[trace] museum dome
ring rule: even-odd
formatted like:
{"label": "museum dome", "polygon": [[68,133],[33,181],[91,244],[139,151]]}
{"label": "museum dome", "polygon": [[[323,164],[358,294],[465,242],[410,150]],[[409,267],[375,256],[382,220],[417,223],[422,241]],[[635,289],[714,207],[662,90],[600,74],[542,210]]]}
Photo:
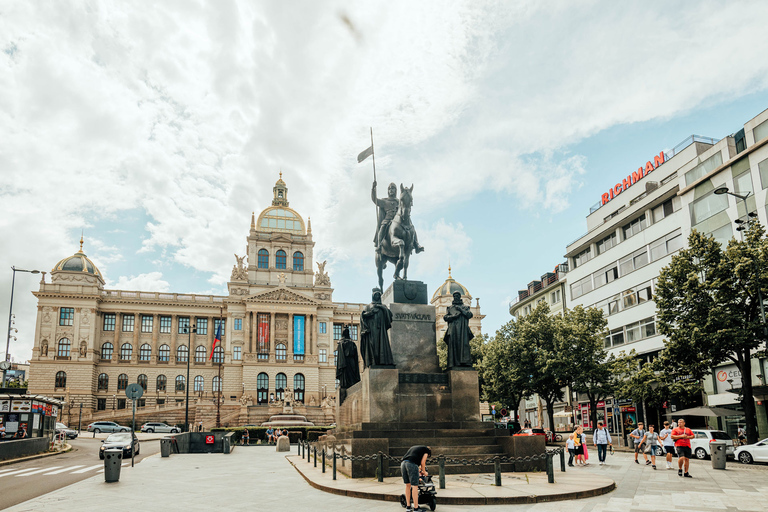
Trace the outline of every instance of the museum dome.
{"label": "museum dome", "polygon": [[452,297],[453,293],[457,292],[461,293],[463,298],[467,298],[472,299],[472,297],[468,290],[460,283],[454,280],[451,275],[451,268],[449,265],[449,274],[448,278],[434,293],[432,299],[432,303],[442,297]]}
{"label": "museum dome", "polygon": [[282,172],[280,172],[280,177],[277,181],[273,189],[274,195],[272,205],[261,212],[255,225],[256,230],[264,232],[284,232],[299,235],[305,235],[305,225],[301,216],[294,210],[289,207],[288,196],[288,187],[282,179]]}
{"label": "museum dome", "polygon": [[59,261],[52,270],[51,272],[60,271],[83,272],[97,276],[101,276],[100,271],[86,255],[83,251],[83,239],[81,236],[80,245],[80,250],[76,253]]}

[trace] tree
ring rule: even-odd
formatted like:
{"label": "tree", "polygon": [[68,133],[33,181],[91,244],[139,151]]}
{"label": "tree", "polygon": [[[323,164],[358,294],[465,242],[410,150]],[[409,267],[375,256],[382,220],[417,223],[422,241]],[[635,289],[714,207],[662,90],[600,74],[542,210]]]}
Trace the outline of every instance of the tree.
{"label": "tree", "polygon": [[507,405],[516,411],[526,388],[527,377],[518,373],[514,363],[514,359],[511,348],[516,326],[514,320],[510,320],[507,324],[503,325],[488,342],[485,346],[483,359],[479,369],[482,386],[482,393],[487,400]]}
{"label": "tree", "polygon": [[706,236],[694,230],[688,238],[689,247],[680,251],[660,273],[655,298],[658,310],[659,330],[669,339],[666,343],[666,357],[683,372],[688,373],[695,379],[701,379],[714,367],[726,361],[732,361],[741,372],[742,388],[742,404],[745,412],[746,434],[749,443],[757,443],[756,415],[751,376],[751,360],[765,344],[766,338],[765,326],[761,318],[759,295],[765,296],[768,289],[768,246],[762,226],[754,222],[747,233],[744,241],[731,240],[725,249],[710,236]]}

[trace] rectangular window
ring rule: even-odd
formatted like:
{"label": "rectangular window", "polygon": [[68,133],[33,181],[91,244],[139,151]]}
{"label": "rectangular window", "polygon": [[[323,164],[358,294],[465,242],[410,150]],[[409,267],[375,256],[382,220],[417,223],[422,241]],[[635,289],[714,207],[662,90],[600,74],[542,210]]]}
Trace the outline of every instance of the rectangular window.
{"label": "rectangular window", "polygon": [[626,339],[627,343],[630,343],[641,340],[640,329],[640,322],[635,322],[626,326]]}
{"label": "rectangular window", "polygon": [[698,224],[720,212],[725,210],[728,206],[728,195],[725,194],[721,195],[715,194],[712,192],[690,204],[690,212],[692,225]]}
{"label": "rectangular window", "polygon": [[151,333],[153,330],[153,322],[154,318],[150,315],[141,315],[141,333]]}
{"label": "rectangular window", "polygon": [[242,360],[242,347],[238,346],[234,346],[236,347],[233,347],[233,360]]}
{"label": "rectangular window", "polygon": [[623,310],[637,305],[637,298],[635,289],[632,288],[623,292],[622,291],[622,296]]}
{"label": "rectangular window", "polygon": [[722,164],[722,155],[720,151],[718,152],[689,171],[685,173],[686,186],[690,185]]}
{"label": "rectangular window", "polygon": [[762,187],[763,189],[768,188],[768,158],[758,163],[758,168],[761,180]]}
{"label": "rectangular window", "polygon": [[755,143],[759,142],[768,136],[768,121],[764,121],[758,125],[753,129],[753,134]]}
{"label": "rectangular window", "polygon": [[733,179],[734,183],[735,193],[743,195],[751,194],[753,191],[751,176],[751,173],[749,169]]}
{"label": "rectangular window", "polygon": [[617,245],[617,239],[615,231],[597,243],[597,255],[601,254],[608,250]]}
{"label": "rectangular window", "polygon": [[221,336],[223,337],[225,334],[225,328],[226,320],[224,319],[214,319],[214,333],[218,332],[219,325],[221,325]]}
{"label": "rectangular window", "polygon": [[294,356],[303,356],[305,352],[305,315],[293,315],[293,352]]}
{"label": "rectangular window", "polygon": [[557,290],[555,291],[550,293],[550,303],[552,304],[556,304],[560,302],[561,300],[561,290]]}
{"label": "rectangular window", "polygon": [[208,333],[208,318],[196,318],[196,322],[197,332],[198,335],[207,335]]}
{"label": "rectangular window", "polygon": [[618,272],[617,267],[615,263],[593,274],[594,288],[596,289],[609,283],[618,278]]}
{"label": "rectangular window", "polygon": [[97,410],[100,411],[106,410],[106,398],[98,398],[97,401]]}
{"label": "rectangular window", "polygon": [[350,339],[354,341],[358,341],[358,326],[356,325],[352,325],[348,328],[350,329]]}
{"label": "rectangular window", "polygon": [[641,330],[641,334],[643,338],[647,338],[656,335],[656,330],[655,321],[653,317],[651,317],[640,321]]}
{"label": "rectangular window", "polygon": [[114,331],[116,322],[116,313],[105,313],[103,316],[103,331]]}
{"label": "rectangular window", "polygon": [[591,249],[589,247],[579,253],[573,258],[574,262],[574,269],[582,265],[591,259]]}
{"label": "rectangular window", "polygon": [[327,326],[326,322],[319,322],[318,327],[319,331],[317,331],[321,334],[325,334],[327,331]]}
{"label": "rectangular window", "polygon": [[233,327],[235,331],[241,331],[242,329],[242,319],[240,318],[235,318],[234,321],[234,325]]}
{"label": "rectangular window", "polygon": [[644,246],[643,248],[635,252],[633,256],[633,261],[634,269],[638,269],[648,264],[649,262],[648,254],[647,250]]}
{"label": "rectangular window", "polygon": [[622,228],[625,240],[639,233],[643,230],[647,228],[648,224],[647,221],[646,216],[647,215],[643,214],[636,218],[627,224]]}
{"label": "rectangular window", "polygon": [[268,354],[270,349],[270,314],[266,313],[257,313],[257,354]]}
{"label": "rectangular window", "polygon": [[126,407],[126,399],[122,398],[118,398],[117,401],[117,409],[125,409]]}
{"label": "rectangular window", "polygon": [[591,275],[582,279],[571,285],[572,298],[576,298],[584,294],[589,292],[593,290],[592,283],[592,277]]}
{"label": "rectangular window", "polygon": [[623,328],[616,328],[618,329],[611,330],[609,335],[605,339],[604,347],[608,348],[612,346],[616,346],[624,344],[624,333]]}
{"label": "rectangular window", "polygon": [[681,202],[680,197],[674,196],[653,209],[653,217],[654,223],[658,222],[664,218],[668,217],[681,208]]}
{"label": "rectangular window", "polygon": [[59,326],[72,326],[73,324],[74,312],[74,308],[61,307],[60,310],[60,319]]}
{"label": "rectangular window", "polygon": [[319,352],[319,362],[322,363],[326,363],[327,361],[327,350],[325,349],[320,349]]}
{"label": "rectangular window", "polygon": [[122,316],[122,332],[133,332],[134,330],[135,315],[131,314],[132,315],[124,314]]}
{"label": "rectangular window", "polygon": [[342,336],[343,327],[342,324],[333,324],[333,339],[336,340],[340,340]]}
{"label": "rectangular window", "polygon": [[178,320],[178,334],[187,334],[190,326],[190,318],[188,317],[179,317]]}
{"label": "rectangular window", "polygon": [[172,327],[172,317],[168,316],[160,316],[160,326],[159,333],[171,333]]}

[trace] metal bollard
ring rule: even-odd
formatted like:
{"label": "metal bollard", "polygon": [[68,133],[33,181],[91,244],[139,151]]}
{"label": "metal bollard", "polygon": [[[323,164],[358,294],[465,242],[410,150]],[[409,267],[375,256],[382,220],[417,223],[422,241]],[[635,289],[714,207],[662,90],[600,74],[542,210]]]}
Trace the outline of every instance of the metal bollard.
{"label": "metal bollard", "polygon": [[336,463],[337,457],[337,455],[335,451],[334,451],[333,455],[332,470],[332,474],[333,480],[336,480],[336,467],[337,461]]}
{"label": "metal bollard", "polygon": [[313,447],[314,459],[314,466],[316,469],[317,465],[317,447],[315,446]]}
{"label": "metal bollard", "polygon": [[561,472],[565,472],[566,470],[565,455],[565,450],[561,448],[559,451],[561,470]]}
{"label": "metal bollard", "polygon": [[384,475],[384,471],[383,456],[382,452],[378,452],[377,457],[377,464],[378,462],[377,471],[378,481],[383,482]]}
{"label": "metal bollard", "polygon": [[326,459],[326,455],[325,448],[323,448],[322,451],[322,473],[325,473],[326,471],[326,463],[325,465]]}
{"label": "metal bollard", "polygon": [[495,486],[501,486],[501,463],[497,456],[494,460]]}
{"label": "metal bollard", "polygon": [[301,455],[301,446],[302,442],[300,439],[299,442],[297,444],[297,454]]}
{"label": "metal bollard", "polygon": [[445,456],[443,455],[438,456],[439,474],[439,489],[445,489]]}
{"label": "metal bollard", "polygon": [[554,476],[553,454],[548,452],[546,455],[547,456],[546,461],[546,468],[548,479],[548,483],[555,483]]}

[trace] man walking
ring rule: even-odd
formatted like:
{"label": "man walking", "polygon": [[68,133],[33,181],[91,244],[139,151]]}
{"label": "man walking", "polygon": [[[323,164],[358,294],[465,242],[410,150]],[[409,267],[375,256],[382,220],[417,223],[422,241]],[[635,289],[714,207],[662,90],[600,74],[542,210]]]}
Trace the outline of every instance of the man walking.
{"label": "man walking", "polygon": [[596,447],[598,453],[599,465],[605,465],[607,450],[608,446],[613,444],[609,431],[604,426],[602,421],[598,421],[596,429],[593,434],[593,443]]}
{"label": "man walking", "polygon": [[638,422],[638,427],[628,435],[634,439],[634,460],[636,464],[639,464],[638,459],[638,454],[642,452],[646,465],[648,465],[651,463],[644,452],[645,444],[642,442],[646,434],[643,422]]}
{"label": "man walking", "polygon": [[419,476],[423,475],[427,476],[426,464],[427,458],[432,455],[430,447],[421,445],[414,445],[405,454],[401,463],[401,471],[405,485],[406,506],[406,512],[410,512],[419,510],[418,497],[419,491],[418,487],[419,483]]}
{"label": "man walking", "polygon": [[677,428],[673,429],[671,433],[671,437],[674,441],[678,457],[678,475],[683,477],[692,478],[692,477],[689,473],[689,460],[692,454],[690,439],[694,439],[694,435],[691,430],[685,427],[685,419],[679,419]]}
{"label": "man walking", "polygon": [[662,445],[665,453],[666,461],[666,469],[673,469],[672,462],[672,458],[675,451],[675,446],[674,441],[671,436],[672,430],[670,427],[669,421],[664,421],[663,428],[659,434],[659,438],[662,442]]}

